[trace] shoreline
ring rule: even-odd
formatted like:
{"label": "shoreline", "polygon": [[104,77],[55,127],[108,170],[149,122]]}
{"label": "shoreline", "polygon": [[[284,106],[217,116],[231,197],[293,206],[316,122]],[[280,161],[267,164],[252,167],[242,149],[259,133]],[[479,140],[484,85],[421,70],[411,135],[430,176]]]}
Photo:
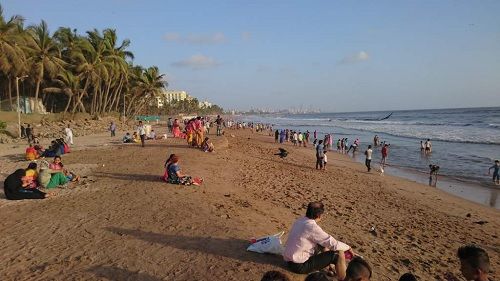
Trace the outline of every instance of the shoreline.
{"label": "shoreline", "polygon": [[[497,209],[500,209],[500,201],[498,198],[500,191],[500,187],[491,183],[463,180],[444,175],[439,175],[438,183],[436,188],[445,192],[463,199]],[[428,185],[428,174],[418,170],[393,166],[389,162],[385,169],[385,174],[416,182],[421,184]],[[352,155],[345,155],[352,160],[363,165],[364,165],[364,161],[363,157],[353,156]],[[376,168],[378,164],[375,162],[371,164]],[[330,151],[334,153],[338,153],[334,151]]]}
{"label": "shoreline", "polygon": [[[285,147],[290,152],[286,160],[274,156],[278,147],[273,138],[246,130],[226,130],[224,138],[211,135],[217,148],[213,154],[187,147],[185,140],[175,139],[147,142],[145,148],[135,145],[102,146],[106,138],[89,138],[95,145],[86,150],[76,150],[63,158],[66,165],[96,165],[91,174],[94,181],[84,188],[61,190],[61,194],[46,200],[21,201],[3,205],[0,215],[0,255],[9,257],[0,272],[7,279],[41,279],[46,280],[89,279],[206,280],[259,280],[267,270],[285,271],[294,281],[303,281],[305,276],[291,273],[285,268],[281,257],[247,252],[248,239],[285,231],[284,242],[293,222],[305,213],[304,204],[318,199],[326,204],[326,214],[320,226],[336,238],[350,245],[370,262],[374,270],[373,280],[396,280],[404,272],[413,271],[420,280],[436,279],[447,271],[459,272],[459,264],[456,258],[456,248],[465,243],[477,243],[488,251],[494,271],[492,278],[498,277],[500,265],[500,219],[498,210],[459,198],[434,188],[389,175],[383,177],[365,172],[363,165],[330,152],[328,171],[314,170],[314,153],[309,149]],[[171,153],[181,155],[181,169],[190,175],[203,177],[205,183],[201,187],[171,185],[160,181],[165,157]],[[373,225],[377,230],[376,236],[369,231]]]}

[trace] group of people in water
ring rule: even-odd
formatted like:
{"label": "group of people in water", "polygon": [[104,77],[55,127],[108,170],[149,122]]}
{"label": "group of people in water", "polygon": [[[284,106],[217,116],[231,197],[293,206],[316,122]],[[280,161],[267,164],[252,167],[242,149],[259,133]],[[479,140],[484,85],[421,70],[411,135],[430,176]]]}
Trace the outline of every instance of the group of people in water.
{"label": "group of people in water", "polygon": [[[318,224],[325,213],[324,205],[320,202],[309,202],[305,216],[296,220],[291,229],[284,247],[283,257],[289,270],[299,274],[308,274],[304,281],[329,281],[332,276],[344,281],[370,281],[373,274],[372,268],[364,258],[353,251],[352,247],[336,239],[321,228]],[[461,265],[460,269],[465,280],[482,281],[488,281],[490,276],[490,263],[488,253],[478,245],[466,245],[458,248],[457,255]],[[292,280],[284,273],[272,270],[265,273],[260,281],[288,281]],[[411,273],[404,273],[398,281],[418,281],[417,277]],[[448,272],[442,278],[448,281],[459,281],[457,277]]]}

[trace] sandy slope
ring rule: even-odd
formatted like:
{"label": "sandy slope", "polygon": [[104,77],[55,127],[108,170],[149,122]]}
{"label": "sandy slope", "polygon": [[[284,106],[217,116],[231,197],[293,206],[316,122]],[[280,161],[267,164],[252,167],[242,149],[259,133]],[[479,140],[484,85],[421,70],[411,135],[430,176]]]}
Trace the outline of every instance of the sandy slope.
{"label": "sandy slope", "polygon": [[[120,145],[74,152],[64,157],[64,163],[94,168],[86,183],[69,190],[62,190],[57,197],[37,202],[8,202],[0,198],[0,255],[4,263],[0,270],[0,279],[6,280],[258,280],[266,270],[284,268],[280,257],[245,252],[248,238],[288,230],[294,220],[305,213],[304,205],[313,200],[321,200],[327,205],[327,212],[321,225],[336,237],[350,244],[374,266],[374,280],[394,280],[405,271],[413,271],[423,280],[438,280],[446,270],[457,271],[456,248],[464,243],[476,242],[488,250],[497,279],[500,266],[499,211],[457,198],[435,189],[398,178],[365,173],[361,165],[333,152],[329,154],[329,170],[323,173],[313,170],[313,149],[286,147],[292,152],[284,161],[272,155],[278,149],[271,138],[244,131],[229,131],[234,137],[216,139],[217,152],[211,154],[188,148],[182,140],[155,141],[144,148],[134,145]],[[183,171],[206,179],[203,187],[188,187],[169,185],[158,180],[165,157],[172,152],[180,155]],[[15,158],[0,158],[2,166]],[[296,280],[303,280],[304,276],[289,274]],[[371,226],[376,226],[376,236],[369,232]],[[481,226],[476,221],[488,221]]]}

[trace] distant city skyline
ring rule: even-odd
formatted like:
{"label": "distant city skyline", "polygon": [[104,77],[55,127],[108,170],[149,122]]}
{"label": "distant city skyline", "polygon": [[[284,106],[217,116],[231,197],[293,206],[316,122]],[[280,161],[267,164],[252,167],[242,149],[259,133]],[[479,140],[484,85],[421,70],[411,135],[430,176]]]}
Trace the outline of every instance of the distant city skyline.
{"label": "distant city skyline", "polygon": [[47,22],[52,33],[60,26],[75,28],[81,34],[90,29],[116,28],[120,40],[130,39],[132,43],[129,50],[135,54],[134,64],[157,65],[166,76],[170,89],[187,91],[192,95],[229,109],[272,108],[311,107],[326,112],[340,112],[500,106],[500,1],[364,1],[350,2],[324,1],[188,1],[131,1],[127,0],[89,1],[66,1],[64,5],[59,1],[3,0],[2,5],[6,17],[18,14],[26,18],[26,25],[38,23],[43,19]]}

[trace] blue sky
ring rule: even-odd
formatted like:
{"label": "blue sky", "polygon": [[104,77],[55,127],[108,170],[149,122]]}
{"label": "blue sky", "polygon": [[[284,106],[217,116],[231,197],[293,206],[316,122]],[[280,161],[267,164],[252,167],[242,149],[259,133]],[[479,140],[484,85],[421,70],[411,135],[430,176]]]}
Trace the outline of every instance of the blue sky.
{"label": "blue sky", "polygon": [[25,17],[27,24],[39,23],[42,18],[47,21],[52,32],[62,25],[75,28],[81,33],[91,29],[115,28],[122,39],[127,38],[133,41],[130,49],[135,55],[134,63],[145,66],[156,65],[166,74],[170,89],[185,90],[200,99],[207,99],[228,108],[247,109],[252,107],[273,108],[304,107],[336,112],[355,111],[488,106],[500,106],[500,1],[330,1],[274,1],[270,0],[230,1],[88,0],[84,1],[26,0],[3,0],[2,4],[5,15],[19,14]]}

